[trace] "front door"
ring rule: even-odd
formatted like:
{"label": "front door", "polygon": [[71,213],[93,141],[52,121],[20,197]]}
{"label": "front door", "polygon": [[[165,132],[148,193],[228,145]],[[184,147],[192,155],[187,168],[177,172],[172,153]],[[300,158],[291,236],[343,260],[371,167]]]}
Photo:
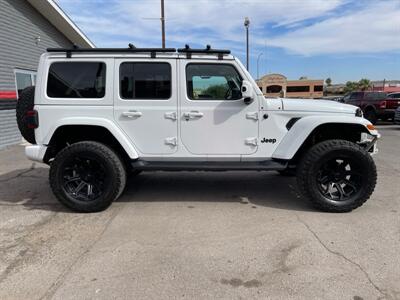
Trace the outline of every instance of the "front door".
{"label": "front door", "polygon": [[241,96],[241,83],[245,75],[241,72],[229,61],[214,62],[182,59],[180,63],[180,83],[186,87],[180,89],[180,105],[181,139],[183,144],[191,154],[202,155],[234,155],[248,155],[253,153],[257,150],[258,126],[258,102],[254,101],[246,105]]}
{"label": "front door", "polygon": [[143,154],[158,155],[173,154],[177,148],[177,96],[176,71],[176,60],[153,59],[148,62],[143,62],[143,59],[139,60],[131,59],[115,59],[114,117],[120,126],[129,137],[137,150]]}

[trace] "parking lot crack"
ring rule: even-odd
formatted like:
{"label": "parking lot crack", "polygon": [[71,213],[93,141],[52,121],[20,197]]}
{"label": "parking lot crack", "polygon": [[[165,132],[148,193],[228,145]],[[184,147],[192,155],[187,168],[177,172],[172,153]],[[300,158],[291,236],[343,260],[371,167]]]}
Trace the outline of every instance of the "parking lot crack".
{"label": "parking lot crack", "polygon": [[114,211],[106,223],[104,227],[95,240],[82,252],[75,258],[72,262],[57,278],[54,282],[40,299],[51,299],[55,294],[59,288],[64,282],[65,278],[69,275],[76,265],[78,265],[82,260],[91,250],[98,242],[103,236],[106,231],[120,211],[122,210],[123,206],[119,206],[121,207],[116,207]]}
{"label": "parking lot crack", "polygon": [[367,271],[358,263],[345,256],[345,255],[337,251],[333,250],[326,245],[312,228],[296,214],[295,214],[297,219],[314,237],[323,248],[330,253],[341,258],[347,262],[351,264],[357,268],[364,274],[368,281],[374,288],[377,292],[379,292],[382,296],[387,297],[386,293],[374,283]]}
{"label": "parking lot crack", "polygon": [[28,169],[20,172],[13,176],[12,177],[0,180],[0,183],[7,182],[18,178],[21,177],[26,174],[34,170],[35,168],[35,163],[32,163],[31,167]]}

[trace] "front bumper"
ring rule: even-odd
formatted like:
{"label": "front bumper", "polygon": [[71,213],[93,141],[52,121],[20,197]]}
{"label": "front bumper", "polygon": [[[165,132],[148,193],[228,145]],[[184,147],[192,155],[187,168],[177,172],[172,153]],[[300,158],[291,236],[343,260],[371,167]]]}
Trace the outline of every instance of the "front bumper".
{"label": "front bumper", "polygon": [[362,133],[361,135],[361,139],[359,144],[362,145],[365,149],[367,151],[372,155],[374,155],[378,153],[377,143],[378,139],[382,136],[376,131],[375,130],[375,134]]}
{"label": "front bumper", "polygon": [[39,162],[43,162],[43,160],[47,150],[47,146],[43,145],[30,145],[25,147],[25,153],[28,159]]}

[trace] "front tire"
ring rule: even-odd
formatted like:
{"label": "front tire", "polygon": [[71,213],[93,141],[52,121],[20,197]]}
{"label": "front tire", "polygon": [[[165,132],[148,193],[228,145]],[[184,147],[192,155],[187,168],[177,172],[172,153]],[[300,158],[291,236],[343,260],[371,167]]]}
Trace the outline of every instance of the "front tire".
{"label": "front tire", "polygon": [[328,140],[315,145],[305,154],[300,163],[297,170],[297,179],[299,188],[302,195],[309,199],[315,207],[321,210],[329,212],[348,212],[362,205],[368,200],[375,188],[377,177],[376,166],[370,154],[358,145],[349,141],[341,140]]}
{"label": "front tire", "polygon": [[59,152],[51,164],[49,175],[49,179],[52,190],[54,194],[62,204],[75,211],[80,212],[97,212],[107,209],[122,193],[126,183],[126,172],[123,163],[117,154],[107,146],[97,142],[87,141],[72,144]]}

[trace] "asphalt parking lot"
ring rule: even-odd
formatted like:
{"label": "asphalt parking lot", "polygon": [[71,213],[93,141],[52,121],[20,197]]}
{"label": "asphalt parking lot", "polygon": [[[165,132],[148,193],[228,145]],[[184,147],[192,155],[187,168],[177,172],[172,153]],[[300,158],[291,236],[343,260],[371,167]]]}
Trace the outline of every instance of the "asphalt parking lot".
{"label": "asphalt parking lot", "polygon": [[94,214],[77,214],[64,209],[52,195],[47,181],[48,169],[45,165],[32,163],[25,158],[22,145],[0,150],[0,299],[178,299],[250,299],[400,299],[400,126],[384,125],[378,127],[382,135],[379,145],[379,154],[375,156],[379,174],[377,187],[372,197],[363,207],[345,215],[316,212],[304,199],[299,198],[294,179],[280,176],[272,172],[161,173],[144,173],[130,180],[124,196],[105,212]]}

